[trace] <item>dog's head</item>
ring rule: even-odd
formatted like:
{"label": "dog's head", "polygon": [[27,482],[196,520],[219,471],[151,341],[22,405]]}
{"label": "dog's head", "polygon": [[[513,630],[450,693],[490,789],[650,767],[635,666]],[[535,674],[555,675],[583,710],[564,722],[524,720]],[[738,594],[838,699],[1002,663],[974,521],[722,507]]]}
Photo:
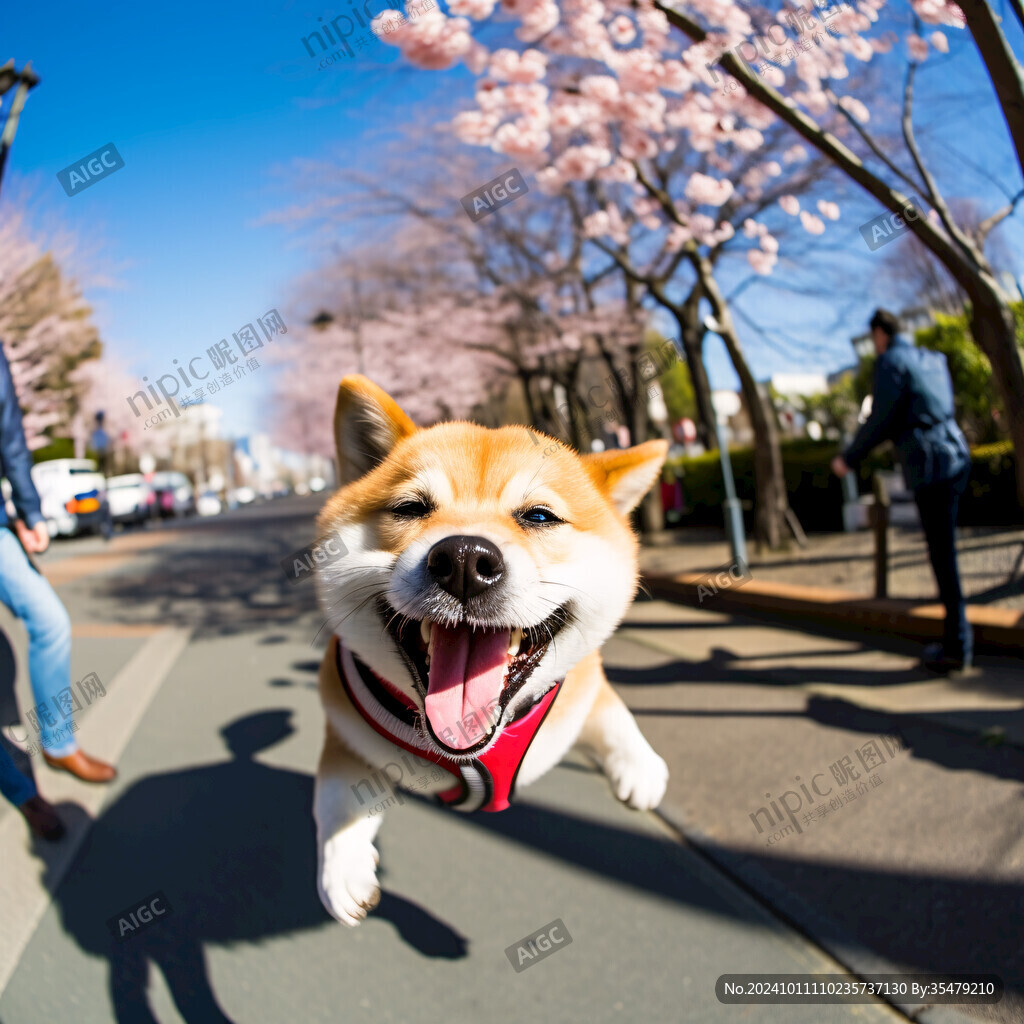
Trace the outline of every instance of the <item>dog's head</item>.
{"label": "dog's head", "polygon": [[563,445],[519,426],[490,429],[458,421],[419,430],[389,396],[362,376],[350,376],[341,381],[334,422],[341,488],[327,503],[317,521],[321,540],[340,535],[348,554],[318,567],[318,592],[328,626],[359,659],[405,694],[418,707],[425,740],[454,759],[479,755],[521,708],[528,707],[613,632],[627,609],[637,587],[637,544],[626,518],[657,478],[668,448],[663,440],[582,457]]}

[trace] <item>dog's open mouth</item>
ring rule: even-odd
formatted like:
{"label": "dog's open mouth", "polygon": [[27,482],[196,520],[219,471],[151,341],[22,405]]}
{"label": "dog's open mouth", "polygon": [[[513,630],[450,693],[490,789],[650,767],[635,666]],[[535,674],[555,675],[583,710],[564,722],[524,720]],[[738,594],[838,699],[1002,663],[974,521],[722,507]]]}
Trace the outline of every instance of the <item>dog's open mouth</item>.
{"label": "dog's open mouth", "polygon": [[426,619],[419,622],[403,617],[387,606],[382,610],[387,627],[403,653],[423,694],[427,729],[440,745],[464,754],[487,743],[509,702],[523,686],[571,615],[563,606],[542,622],[528,627],[481,628],[463,623],[452,625]]}

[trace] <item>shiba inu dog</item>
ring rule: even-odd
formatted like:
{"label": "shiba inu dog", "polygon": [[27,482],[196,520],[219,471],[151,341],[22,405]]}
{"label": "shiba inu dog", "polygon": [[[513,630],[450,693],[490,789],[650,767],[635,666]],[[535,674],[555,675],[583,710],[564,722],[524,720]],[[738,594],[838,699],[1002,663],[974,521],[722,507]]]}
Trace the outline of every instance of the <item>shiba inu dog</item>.
{"label": "shiba inu dog", "polygon": [[318,834],[318,889],[327,911],[347,925],[357,925],[379,901],[374,841],[385,807],[402,802],[395,784],[417,785],[459,809],[503,810],[515,784],[528,785],[555,765],[575,742],[602,768],[617,798],[640,810],[659,805],[669,773],[604,675],[599,649],[621,621],[638,588],[637,543],[626,518],[658,477],[668,449],[664,440],[582,457],[552,438],[539,442],[525,426],[490,429],[459,421],[419,429],[387,394],[362,376],[349,376],[340,384],[334,424],[341,489],[326,503],[317,521],[320,539],[341,538],[345,557],[322,560],[317,569],[317,592],[332,636],[320,670],[319,686],[326,717],[326,737],[316,777],[314,810]]}

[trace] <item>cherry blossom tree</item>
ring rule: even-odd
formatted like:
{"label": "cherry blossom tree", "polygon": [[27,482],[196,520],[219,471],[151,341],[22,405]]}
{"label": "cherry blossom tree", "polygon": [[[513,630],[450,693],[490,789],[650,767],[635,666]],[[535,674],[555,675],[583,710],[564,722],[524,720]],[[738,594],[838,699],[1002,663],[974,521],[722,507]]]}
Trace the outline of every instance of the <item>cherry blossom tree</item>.
{"label": "cherry blossom tree", "polygon": [[[971,233],[958,223],[923,157],[914,129],[914,88],[919,64],[950,49],[948,32],[969,29],[990,77],[1019,161],[1024,168],[1024,76],[994,13],[984,0],[911,0],[909,8],[889,10],[881,0],[840,3],[816,12],[787,3],[777,8],[712,0],[688,0],[670,6],[656,0],[510,0],[450,0],[446,12],[409,0],[405,10],[416,17],[383,36],[417,66],[441,70],[461,61],[477,76],[476,107],[457,116],[453,125],[464,142],[491,148],[535,172],[544,187],[555,191],[570,182],[595,181],[633,185],[652,159],[683,144],[715,158],[725,145],[757,151],[769,126],[780,120],[889,211],[903,214],[911,192],[922,196],[930,210],[909,222],[910,230],[944,266],[969,297],[973,337],[990,359],[1007,409],[1018,462],[1018,493],[1024,501],[1024,373],[1017,350],[1010,299],[984,256],[984,235],[1016,208],[1019,192]],[[900,21],[906,60],[898,125],[906,147],[901,159],[886,153],[866,127],[873,113],[862,97],[841,90],[852,66],[888,56],[900,40],[893,29]],[[683,246],[693,249],[724,225],[706,210],[726,203],[736,183],[713,167],[684,190],[685,206],[672,196]],[[833,203],[806,210],[795,196],[780,203],[811,234],[821,234],[840,211]],[[481,42],[479,27],[504,15],[516,37],[492,52]],[[778,256],[767,232],[749,258],[755,271],[771,273]],[[845,132],[829,131],[828,122],[837,115],[845,121]],[[654,215],[670,224],[672,213],[664,205]],[[706,215],[693,232],[694,213]]]}
{"label": "cherry blossom tree", "polygon": [[137,375],[130,373],[121,361],[105,350],[100,357],[83,362],[73,372],[72,379],[78,391],[77,412],[80,433],[87,437],[94,427],[96,413],[103,412],[105,429],[114,443],[124,449],[139,451],[143,440],[143,419],[133,414],[125,399],[139,390],[140,384]]}
{"label": "cherry blossom tree", "polygon": [[[530,422],[583,448],[593,435],[593,405],[586,398],[594,366],[602,363],[629,436],[646,439],[646,403],[637,400],[636,377],[648,313],[628,301],[621,281],[609,287],[609,260],[596,267],[584,259],[584,241],[564,203],[543,198],[503,209],[501,217],[471,223],[458,199],[494,174],[477,160],[453,154],[447,137],[422,137],[413,126],[403,138],[402,162],[413,141],[424,170],[410,183],[400,174],[367,177],[332,165],[303,164],[296,187],[304,201],[275,219],[312,227],[314,239],[372,217],[377,235],[388,222],[386,250],[378,259],[371,254],[348,259],[344,280],[333,289],[351,296],[354,278],[362,279],[360,305],[381,308],[443,294],[461,297],[460,303],[482,304],[490,322],[500,307],[502,333],[478,337],[467,333],[457,344],[493,356],[506,375],[518,380]],[[306,291],[314,292],[322,285],[317,274]]]}
{"label": "cherry blossom tree", "polygon": [[424,426],[442,419],[472,418],[475,410],[491,399],[500,373],[493,357],[462,345],[467,338],[500,340],[503,332],[501,309],[462,304],[449,296],[417,308],[379,310],[355,320],[342,302],[332,311],[320,303],[321,316],[304,326],[295,328],[295,344],[273,356],[279,366],[272,400],[274,432],[279,443],[294,450],[333,456],[334,444],[331,428],[338,384],[343,376],[360,371],[388,391],[415,421]]}
{"label": "cherry blossom tree", "polygon": [[[770,271],[787,218],[778,210],[779,200],[794,200],[819,180],[827,163],[808,159],[804,147],[788,145],[777,128],[765,133],[764,153],[753,154],[743,148],[726,146],[713,155],[680,148],[660,155],[638,170],[631,185],[598,181],[563,186],[585,236],[614,259],[624,273],[675,319],[695,387],[695,397],[706,426],[714,431],[714,416],[702,353],[709,322],[722,339],[738,376],[754,432],[756,499],[755,532],[759,542],[777,548],[787,524],[802,544],[803,532],[788,505],[779,434],[770,400],[752,373],[716,272],[716,265],[735,252],[760,275]],[[721,171],[731,168],[725,187],[704,171],[709,168]],[[784,226],[769,232],[765,215]],[[702,307],[709,310],[710,319],[702,314]]]}
{"label": "cherry blossom tree", "polygon": [[76,285],[63,274],[53,256],[30,233],[21,215],[9,213],[0,224],[0,334],[22,409],[27,443],[32,450],[46,445],[59,430],[69,429],[84,385],[72,377],[72,371],[85,360],[97,358],[101,348],[97,331],[90,321],[90,312]]}

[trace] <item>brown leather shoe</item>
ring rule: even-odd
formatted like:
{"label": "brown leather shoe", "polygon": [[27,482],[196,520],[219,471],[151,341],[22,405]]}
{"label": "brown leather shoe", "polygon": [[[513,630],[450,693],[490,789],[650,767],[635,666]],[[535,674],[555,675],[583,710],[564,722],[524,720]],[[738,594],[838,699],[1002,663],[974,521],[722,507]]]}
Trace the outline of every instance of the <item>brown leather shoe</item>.
{"label": "brown leather shoe", "polygon": [[54,808],[42,796],[36,795],[23,803],[18,809],[26,819],[32,831],[35,835],[50,841],[59,839],[64,835],[65,829]]}
{"label": "brown leather shoe", "polygon": [[84,781],[94,783],[104,783],[113,780],[117,774],[116,769],[112,766],[89,756],[79,749],[73,753],[63,758],[52,758],[45,751],[43,755],[47,764],[56,769],[65,771]]}

